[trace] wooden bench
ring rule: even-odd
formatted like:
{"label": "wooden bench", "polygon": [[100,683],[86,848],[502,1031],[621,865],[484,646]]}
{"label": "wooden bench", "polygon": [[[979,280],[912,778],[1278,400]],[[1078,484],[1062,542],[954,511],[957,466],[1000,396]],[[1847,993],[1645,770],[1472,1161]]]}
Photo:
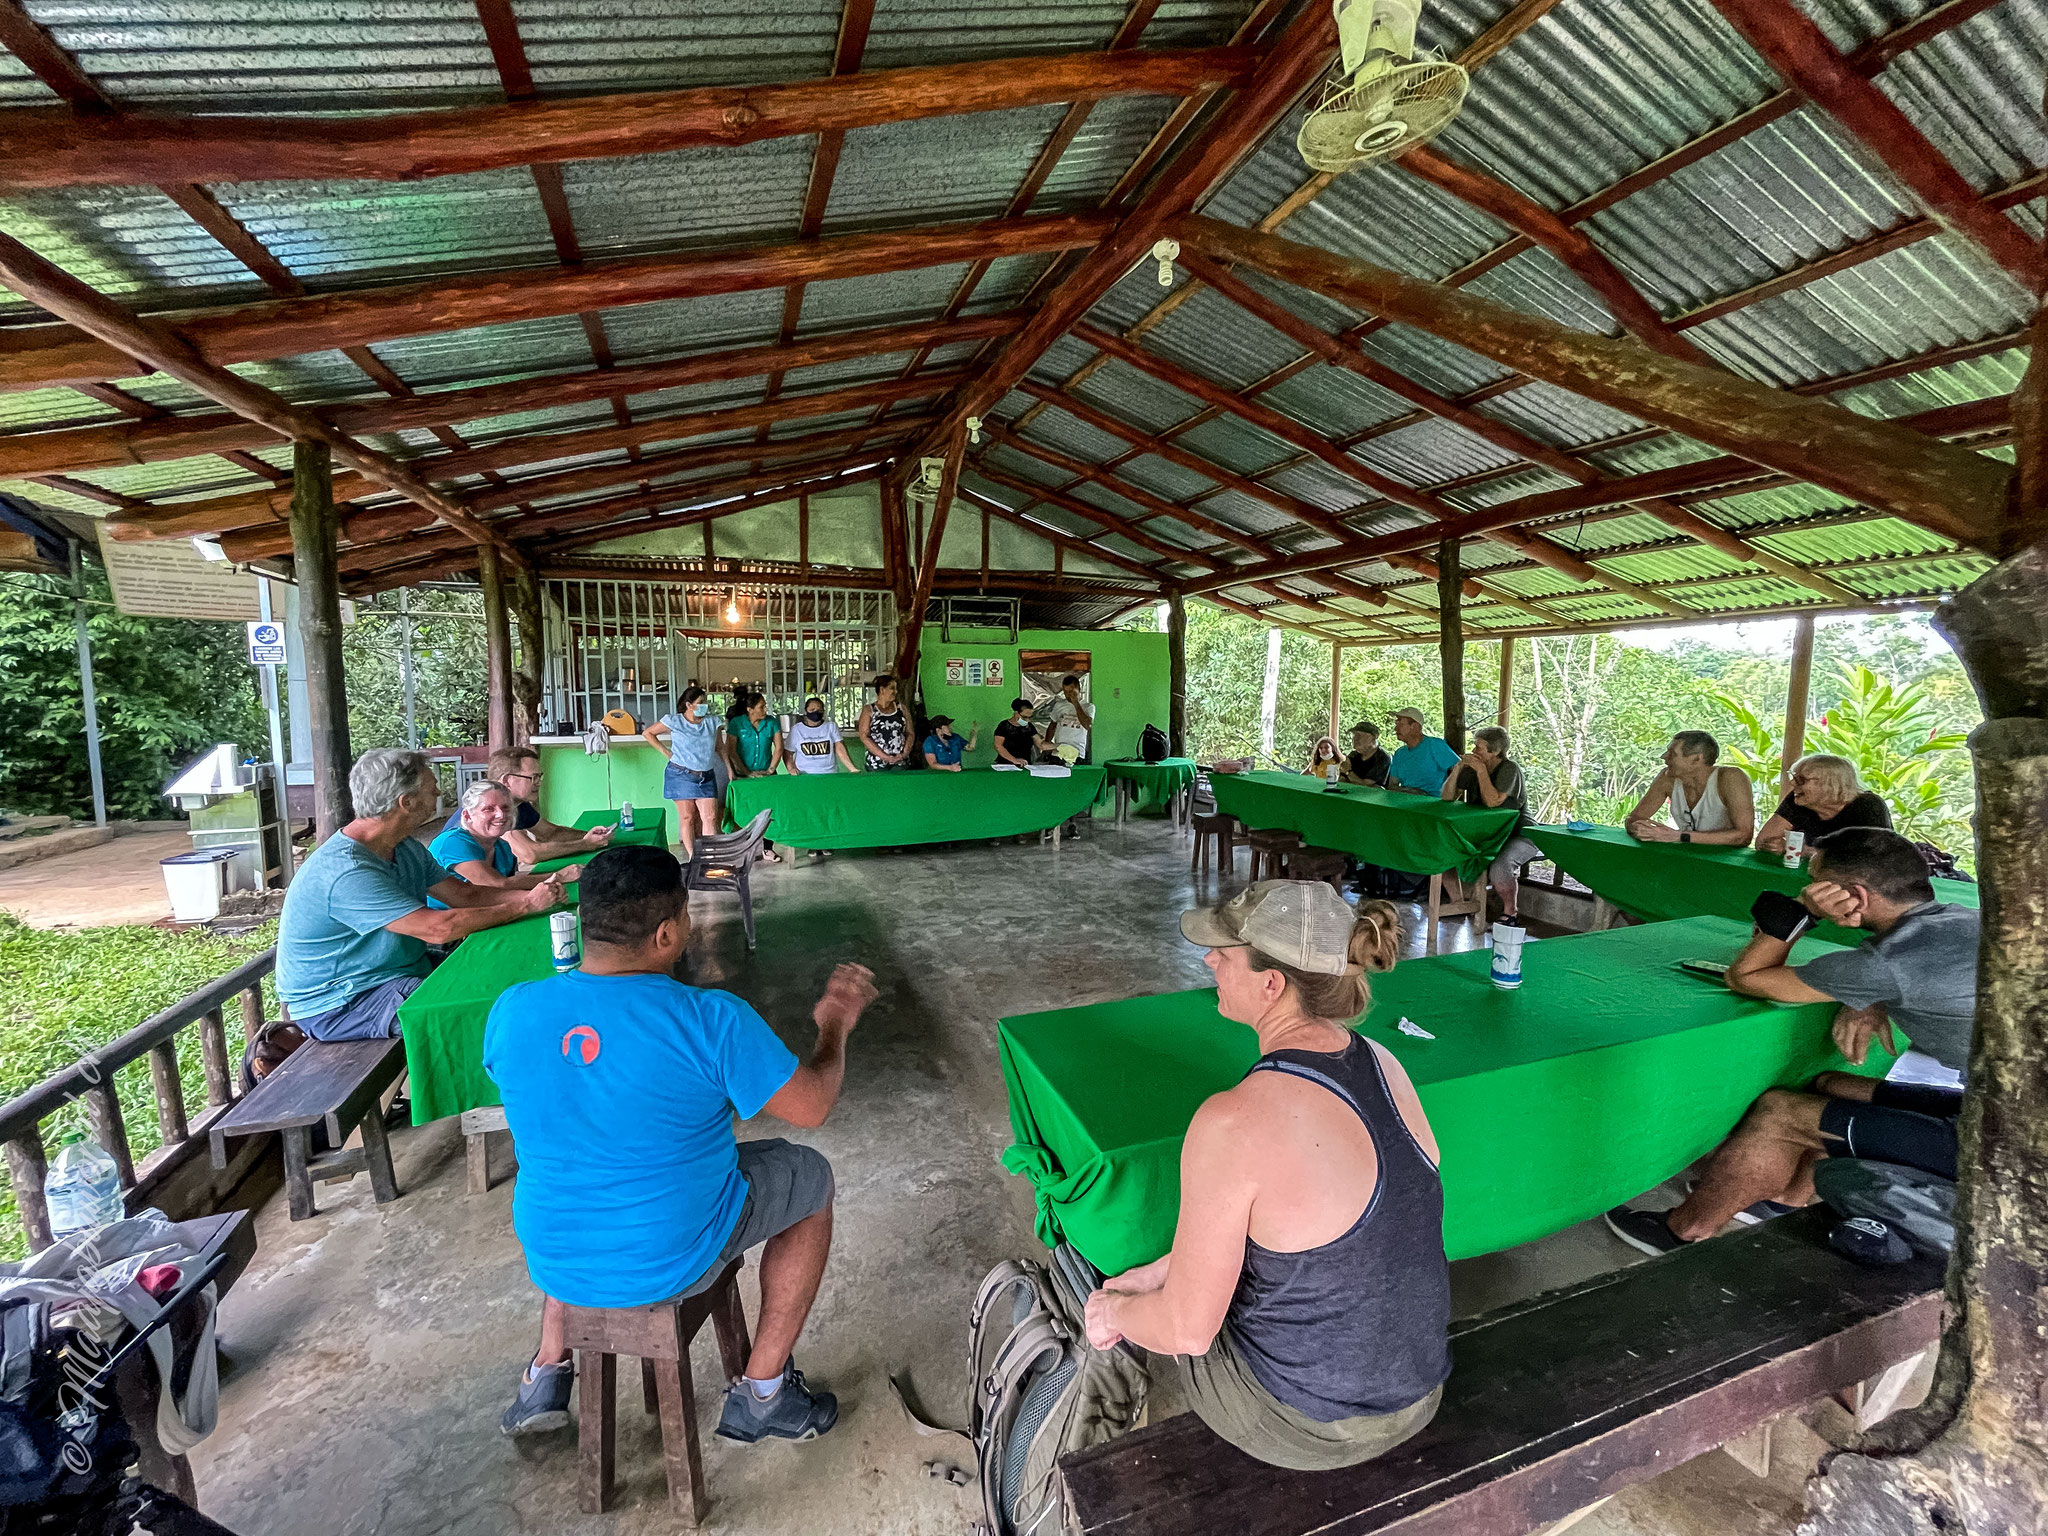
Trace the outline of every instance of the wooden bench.
{"label": "wooden bench", "polygon": [[1418,1435],[1378,1460],[1335,1472],[1298,1473],[1257,1462],[1216,1437],[1193,1415],[1182,1415],[1062,1460],[1060,1470],[1081,1530],[1127,1536],[1178,1536],[1203,1529],[1241,1536],[1368,1536],[1524,1536],[1695,1457],[1754,1434],[1773,1420],[1876,1377],[1929,1347],[1938,1339],[1944,1263],[1921,1257],[1892,1269],[1861,1269],[1824,1246],[1832,1215],[1816,1208],[1453,1325],[1454,1368],[1436,1419]]}
{"label": "wooden bench", "polygon": [[[314,1216],[313,1182],[343,1179],[367,1171],[376,1202],[383,1203],[399,1197],[380,1097],[405,1069],[405,1054],[401,1037],[351,1041],[308,1041],[211,1127],[211,1158],[216,1169],[226,1166],[228,1139],[277,1132],[281,1137],[291,1220]],[[310,1128],[325,1121],[331,1151],[312,1153]],[[344,1142],[359,1125],[363,1134],[360,1148],[346,1148]]]}

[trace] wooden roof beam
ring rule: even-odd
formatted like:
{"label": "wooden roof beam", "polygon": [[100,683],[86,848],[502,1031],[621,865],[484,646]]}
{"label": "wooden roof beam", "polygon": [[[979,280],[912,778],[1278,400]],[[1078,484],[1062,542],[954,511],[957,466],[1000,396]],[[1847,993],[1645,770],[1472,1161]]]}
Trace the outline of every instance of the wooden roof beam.
{"label": "wooden roof beam", "polygon": [[1224,543],[1234,545],[1259,558],[1272,558],[1274,549],[1255,540],[1251,536],[1170,501],[1116,475],[1106,467],[1088,463],[1049,446],[1030,441],[994,422],[985,423],[982,431],[996,443],[1033,457],[1072,476],[1074,483],[1093,483],[1146,509],[1151,516],[1173,518]]}
{"label": "wooden roof beam", "polygon": [[1229,175],[1323,72],[1336,50],[1335,18],[1325,6],[1313,4],[1304,7],[1260,61],[1255,73],[1115,226],[1047,296],[1032,316],[974,382],[964,388],[912,456],[938,452],[968,417],[987,417],[1003,396],[1148,250],[1171,220],[1195,207]]}
{"label": "wooden roof beam", "polygon": [[1116,533],[1166,559],[1218,571],[1229,569],[1227,563],[1203,551],[1176,546],[1151,534],[1138,524],[1051,487],[1037,484],[990,467],[982,456],[971,461],[974,472],[981,478],[1102,525],[1104,531]]}
{"label": "wooden roof beam", "polygon": [[[713,486],[681,488],[677,497],[696,504],[647,513],[641,516],[587,526],[577,525],[572,531],[554,534],[534,546],[537,556],[632,534],[688,525],[783,500],[801,492],[817,492],[880,477],[880,466],[859,455],[808,468],[801,477],[786,469],[742,477]],[[710,495],[721,499],[707,504]]]}
{"label": "wooden roof beam", "polygon": [[1060,548],[1125,569],[1134,574],[1159,582],[1163,587],[1172,585],[1172,581],[1156,569],[1112,550],[1104,549],[1043,522],[1030,518],[1025,511],[1010,509],[994,498],[983,495],[962,484],[958,493],[962,499]]}
{"label": "wooden roof beam", "polygon": [[1244,46],[1039,55],[872,71],[776,84],[517,100],[505,105],[365,116],[219,115],[158,112],[84,113],[70,107],[17,107],[0,114],[0,187],[19,189],[173,181],[217,183],[346,179],[402,182],[505,168],[723,146],[948,116],[1138,95],[1183,96],[1246,84],[1259,64],[1259,54]]}
{"label": "wooden roof beam", "polygon": [[1202,594],[1203,598],[1215,606],[1265,624],[1306,634],[1325,643],[1344,645],[1362,643],[1356,639],[1339,635],[1324,628],[1272,616],[1254,607],[1211,592]]}
{"label": "wooden roof beam", "polygon": [[2011,467],[1901,428],[1712,369],[1652,353],[1637,343],[1579,332],[1476,295],[1398,274],[1295,243],[1197,217],[1177,221],[1181,239],[1213,255],[1252,263],[1275,276],[1416,327],[1593,400],[1871,505],[1980,548],[1992,541],[2005,498]]}
{"label": "wooden roof beam", "polygon": [[[1094,246],[1113,226],[1107,214],[1048,215],[792,241],[771,245],[451,276],[217,308],[156,314],[152,320],[175,327],[204,362],[223,365],[489,325],[684,298],[787,286],[791,283],[944,265],[976,259]],[[120,350],[70,325],[0,329],[0,387],[15,388],[134,377],[138,368]]]}
{"label": "wooden roof beam", "polygon": [[1898,106],[1836,50],[1820,27],[1786,0],[1714,0],[1718,10],[1792,88],[1818,106],[1860,142],[1908,186],[1936,220],[1989,255],[2032,294],[2040,291],[2042,267],[2040,252],[2024,232],[2001,212],[1986,206],[1970,183],[1953,167]]}
{"label": "wooden roof beam", "polygon": [[[1008,334],[1022,322],[1012,313],[964,320],[878,327],[775,345],[727,349],[669,361],[547,375],[511,383],[406,395],[403,399],[307,407],[339,429],[354,434],[430,427],[709,382],[733,380],[854,358]],[[274,445],[275,435],[232,413],[175,416],[160,413],[131,423],[0,434],[0,477],[101,469]]]}
{"label": "wooden roof beam", "polygon": [[273,392],[203,359],[182,335],[164,325],[133,315],[10,236],[0,234],[0,280],[29,300],[104,343],[134,357],[286,439],[326,442],[336,458],[410,501],[475,542],[493,544],[512,554],[501,538],[476,519],[462,499],[428,485],[398,461],[367,446]]}
{"label": "wooden roof beam", "polygon": [[1624,329],[1645,345],[1674,358],[1709,367],[1720,366],[1693,344],[1677,334],[1643,294],[1584,233],[1515,189],[1480,170],[1451,161],[1426,144],[1409,150],[1397,159],[1402,168],[1486,214],[1550,251],[1600,298]]}

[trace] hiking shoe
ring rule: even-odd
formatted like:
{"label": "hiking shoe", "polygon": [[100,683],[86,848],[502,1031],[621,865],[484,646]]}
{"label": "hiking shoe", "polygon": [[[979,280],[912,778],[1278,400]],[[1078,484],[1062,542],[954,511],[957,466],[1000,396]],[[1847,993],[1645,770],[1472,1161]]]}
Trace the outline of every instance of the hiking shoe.
{"label": "hiking shoe", "polygon": [[1652,1257],[1663,1255],[1687,1244],[1670,1229],[1665,1211],[1642,1211],[1619,1205],[1605,1213],[1606,1224],[1615,1235],[1634,1249]]}
{"label": "hiking shoe", "polygon": [[1743,1225],[1755,1225],[1793,1212],[1799,1208],[1772,1200],[1760,1200],[1734,1214],[1733,1221]]}
{"label": "hiking shoe", "polygon": [[753,1444],[769,1436],[801,1441],[815,1438],[832,1430],[838,1417],[838,1403],[833,1393],[810,1390],[801,1372],[792,1365],[787,1367],[781,1387],[766,1401],[759,1399],[744,1379],[733,1384],[727,1392],[717,1433],[721,1438]]}
{"label": "hiking shoe", "polygon": [[516,1399],[501,1417],[501,1432],[507,1436],[553,1431],[567,1426],[570,1421],[568,1406],[574,1382],[573,1359],[567,1359],[554,1365],[532,1365],[530,1380],[523,1375]]}

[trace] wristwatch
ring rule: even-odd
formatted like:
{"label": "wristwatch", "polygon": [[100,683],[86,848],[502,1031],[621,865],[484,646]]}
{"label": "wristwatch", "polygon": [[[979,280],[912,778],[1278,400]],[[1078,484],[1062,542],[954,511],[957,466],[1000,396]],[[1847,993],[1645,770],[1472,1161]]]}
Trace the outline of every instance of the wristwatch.
{"label": "wristwatch", "polygon": [[1692,834],[1688,831],[1681,831],[1679,835],[1679,841],[1685,844],[1689,844],[1692,839]]}

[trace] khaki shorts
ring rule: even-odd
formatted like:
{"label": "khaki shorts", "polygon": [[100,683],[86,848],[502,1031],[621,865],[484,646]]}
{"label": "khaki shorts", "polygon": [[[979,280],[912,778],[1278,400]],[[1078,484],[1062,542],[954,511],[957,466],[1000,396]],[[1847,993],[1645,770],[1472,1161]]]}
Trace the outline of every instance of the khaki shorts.
{"label": "khaki shorts", "polygon": [[1442,1395],[1441,1385],[1415,1404],[1391,1414],[1361,1416],[1329,1423],[1319,1422],[1276,1400],[1258,1380],[1235,1347],[1226,1326],[1203,1356],[1175,1356],[1192,1409],[1217,1435],[1262,1462],[1295,1470],[1326,1470],[1354,1465],[1380,1456],[1413,1436],[1433,1419]]}
{"label": "khaki shorts", "polygon": [[773,1138],[738,1143],[738,1169],[749,1189],[741,1212],[721,1254],[694,1283],[670,1300],[682,1300],[708,1289],[734,1259],[831,1205],[835,1187],[831,1166],[824,1156],[812,1148]]}

